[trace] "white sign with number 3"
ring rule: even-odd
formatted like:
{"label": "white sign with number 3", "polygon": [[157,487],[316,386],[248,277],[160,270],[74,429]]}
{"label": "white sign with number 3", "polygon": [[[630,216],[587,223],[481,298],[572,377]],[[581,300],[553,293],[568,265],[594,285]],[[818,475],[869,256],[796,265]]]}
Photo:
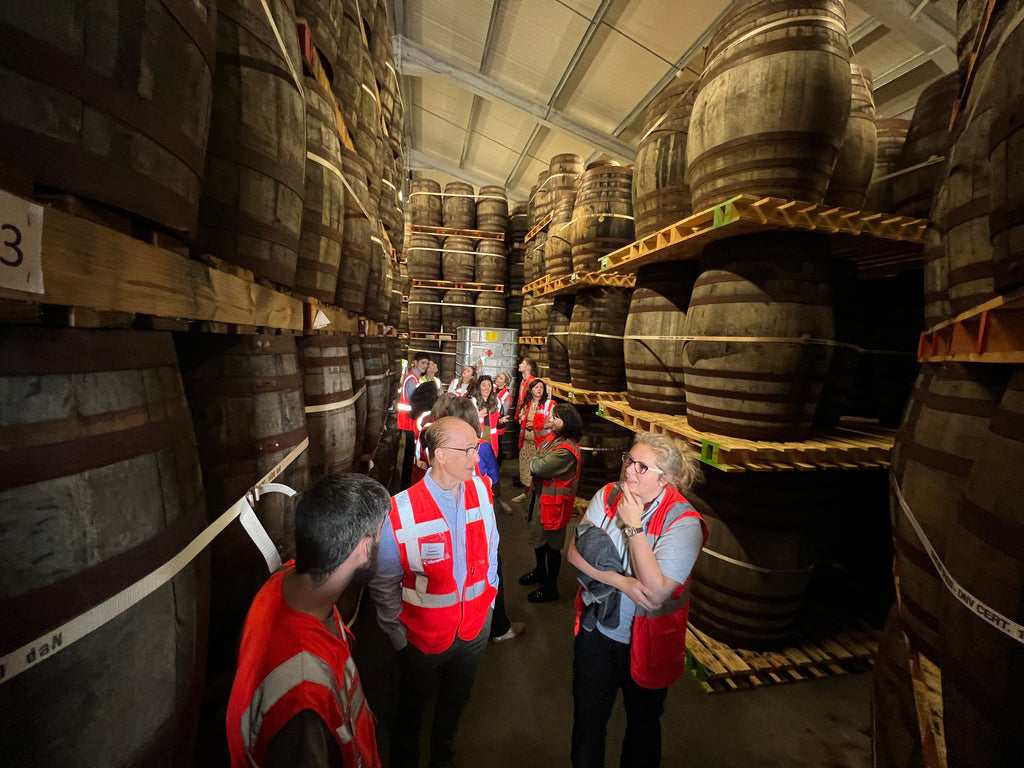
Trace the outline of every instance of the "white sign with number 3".
{"label": "white sign with number 3", "polygon": [[0,190],[0,287],[26,292],[40,294],[44,293],[43,276],[41,258],[41,246],[44,211],[42,206]]}

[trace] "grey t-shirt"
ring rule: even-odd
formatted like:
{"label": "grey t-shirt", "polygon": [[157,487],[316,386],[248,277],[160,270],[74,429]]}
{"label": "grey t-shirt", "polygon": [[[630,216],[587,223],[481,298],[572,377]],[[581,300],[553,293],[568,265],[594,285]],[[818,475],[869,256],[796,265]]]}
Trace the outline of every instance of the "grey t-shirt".
{"label": "grey t-shirt", "polygon": [[[665,576],[681,584],[687,580],[702,546],[703,533],[699,518],[689,517],[678,520],[658,538],[654,548],[654,553],[660,569]],[[606,517],[604,505],[606,487],[595,494],[586,512],[586,520],[608,532],[621,558],[624,572],[627,576],[634,576],[632,564],[628,551],[627,541],[621,530],[623,524],[617,513],[611,522]],[[620,602],[619,627],[610,628],[598,623],[597,628],[607,637],[629,645],[636,605],[626,594],[622,594]],[[642,526],[645,532],[652,517],[666,497],[664,490],[642,515]],[[589,603],[587,593],[583,591],[584,601]]]}

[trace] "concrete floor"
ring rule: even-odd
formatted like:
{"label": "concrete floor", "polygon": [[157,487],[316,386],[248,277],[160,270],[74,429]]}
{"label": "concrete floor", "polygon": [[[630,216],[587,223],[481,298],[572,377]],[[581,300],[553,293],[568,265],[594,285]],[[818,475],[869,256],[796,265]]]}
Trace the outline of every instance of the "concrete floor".
{"label": "concrete floor", "polygon": [[[511,516],[497,514],[505,576],[507,611],[512,621],[526,622],[526,633],[512,641],[487,646],[470,704],[464,714],[456,744],[459,766],[555,768],[569,765],[569,743],[572,719],[572,633],[576,570],[564,563],[560,578],[560,601],[534,605],[525,600],[530,588],[518,585],[518,576],[532,568],[534,560],[528,541],[524,504]],[[670,689],[663,719],[663,766],[713,766],[717,768],[764,768],[802,766],[818,768],[865,768],[871,765],[870,722],[871,673],[865,673],[720,694],[707,694],[689,674]],[[385,745],[390,726],[392,654],[373,617],[373,606],[366,598],[357,625],[356,657],[371,706],[380,720],[379,730]],[[617,765],[625,719],[619,702],[609,726],[608,765]],[[510,482],[515,463],[506,461],[502,483],[505,499],[519,493]]]}

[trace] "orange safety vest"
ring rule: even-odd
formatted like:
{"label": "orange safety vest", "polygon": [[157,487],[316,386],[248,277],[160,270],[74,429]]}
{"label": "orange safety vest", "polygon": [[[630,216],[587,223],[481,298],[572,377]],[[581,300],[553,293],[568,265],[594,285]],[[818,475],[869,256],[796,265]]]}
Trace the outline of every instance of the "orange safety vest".
{"label": "orange safety vest", "polygon": [[400,387],[398,403],[397,426],[398,430],[413,431],[414,423],[410,413],[412,409],[409,397],[406,391],[408,382],[411,380],[418,386],[420,382],[420,376],[414,371],[410,371],[404,378]]}
{"label": "orange safety vest", "polygon": [[[683,674],[686,656],[685,644],[692,577],[688,577],[684,583],[679,585],[658,611],[648,612],[636,605],[631,635],[631,676],[639,686],[650,689],[666,688],[676,682]],[[648,523],[646,535],[653,549],[659,537],[679,520],[688,517],[695,517],[700,521],[702,529],[702,547],[708,540],[708,527],[702,517],[674,486],[666,486],[666,497]],[[607,528],[615,518],[618,500],[621,496],[617,483],[610,483],[602,490],[606,519],[603,527]],[[577,593],[575,634],[581,631],[580,622],[584,606],[581,587]]]}
{"label": "orange safety vest", "polygon": [[389,515],[398,546],[403,572],[402,608],[399,618],[406,628],[408,641],[425,653],[439,653],[449,648],[457,636],[466,641],[476,638],[482,629],[497,591],[488,581],[490,543],[495,534],[491,492],[484,480],[475,477],[462,485],[466,519],[465,539],[467,572],[462,594],[459,594],[453,570],[452,535],[439,508],[423,480],[393,498]]}
{"label": "orange safety vest", "polygon": [[[554,401],[550,398],[538,406],[535,412],[533,423],[533,430],[532,434],[535,446],[539,448],[549,441],[553,435],[552,430],[544,427],[548,417],[554,406]],[[522,428],[519,437],[519,448],[522,449],[527,432],[529,401],[524,407],[520,424]]]}
{"label": "orange safety vest", "polygon": [[576,463],[573,477],[566,481],[558,478],[543,478],[541,483],[540,500],[542,525],[545,530],[559,530],[566,527],[572,516],[576,495],[576,490],[580,474],[582,461],[578,445],[573,440],[557,438],[546,448],[548,452],[567,450],[575,457]]}
{"label": "orange safety vest", "polygon": [[291,609],[283,598],[282,583],[286,574],[294,569],[293,560],[271,577],[255,598],[246,619],[240,647],[238,666],[227,710],[227,734],[232,768],[250,768],[262,765],[271,741],[292,718],[305,710],[311,710],[321,717],[337,741],[345,765],[378,768],[381,764],[376,746],[375,719],[367,704],[338,611],[334,608],[332,620],[337,626],[340,637],[336,636],[314,617]]}

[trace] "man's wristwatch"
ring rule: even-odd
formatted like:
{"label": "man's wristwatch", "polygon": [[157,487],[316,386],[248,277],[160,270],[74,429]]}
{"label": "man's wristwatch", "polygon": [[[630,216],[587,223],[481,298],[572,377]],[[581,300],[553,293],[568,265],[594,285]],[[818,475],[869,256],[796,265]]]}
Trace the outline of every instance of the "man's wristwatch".
{"label": "man's wristwatch", "polygon": [[642,533],[643,529],[639,527],[624,526],[622,530],[624,535],[628,538],[630,538],[635,535]]}

